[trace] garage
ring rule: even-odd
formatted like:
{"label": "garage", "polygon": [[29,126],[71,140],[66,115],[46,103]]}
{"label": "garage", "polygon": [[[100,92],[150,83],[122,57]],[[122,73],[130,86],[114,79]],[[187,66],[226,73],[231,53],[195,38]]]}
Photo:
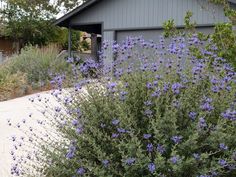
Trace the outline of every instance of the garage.
{"label": "garage", "polygon": [[[127,36],[132,37],[137,37],[141,36],[146,40],[153,40],[154,42],[158,42],[159,40],[159,36],[162,35],[163,31],[163,29],[154,29],[148,30],[149,29],[145,30],[128,30],[116,31],[116,40],[119,44],[120,43],[125,40]],[[209,34],[213,32],[214,28],[211,26],[205,26],[201,27],[198,27],[196,28],[197,32],[201,32],[205,34]]]}

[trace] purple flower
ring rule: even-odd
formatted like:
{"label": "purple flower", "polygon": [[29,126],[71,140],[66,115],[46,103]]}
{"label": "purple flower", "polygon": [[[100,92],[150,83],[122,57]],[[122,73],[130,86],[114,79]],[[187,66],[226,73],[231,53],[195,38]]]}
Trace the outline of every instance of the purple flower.
{"label": "purple flower", "polygon": [[164,146],[159,144],[157,146],[157,150],[161,155],[164,154],[165,150],[166,151]]}
{"label": "purple flower", "polygon": [[120,133],[126,133],[127,131],[125,129],[121,128],[117,128],[117,131]]}
{"label": "purple flower", "polygon": [[71,159],[75,156],[76,147],[74,146],[70,146],[69,149],[68,153],[66,154],[66,158]]}
{"label": "purple flower", "polygon": [[148,152],[152,152],[153,150],[153,144],[151,143],[150,142],[147,146],[147,150]]}
{"label": "purple flower", "polygon": [[156,86],[158,86],[158,81],[153,81],[153,85]]}
{"label": "purple flower", "polygon": [[228,145],[227,147],[224,143],[220,143],[219,147],[220,149],[226,151],[224,150],[228,150]]}
{"label": "purple flower", "polygon": [[180,89],[183,88],[182,84],[178,83],[174,83],[172,86],[172,90],[175,95],[176,93],[176,95],[180,93]]}
{"label": "purple flower", "polygon": [[10,155],[14,156],[12,155],[14,155],[14,151],[12,149],[10,152]]}
{"label": "purple flower", "polygon": [[156,167],[154,163],[150,163],[149,162],[148,169],[151,173],[154,173],[156,169]]}
{"label": "purple flower", "polygon": [[112,92],[115,92],[115,90],[114,90],[117,85],[117,83],[113,82],[111,84],[110,82],[107,86],[107,89]]}
{"label": "purple flower", "polygon": [[76,92],[82,89],[82,87],[81,83],[76,83],[74,86]]}
{"label": "purple flower", "polygon": [[121,92],[120,93],[120,100],[123,101],[126,99],[126,94],[127,96],[128,92],[123,91]]}
{"label": "purple flower", "polygon": [[170,158],[170,160],[173,164],[177,164],[179,160],[179,157],[175,156],[174,156]]}
{"label": "purple flower", "polygon": [[216,177],[220,175],[215,171],[211,171],[211,176],[209,177]]}
{"label": "purple flower", "polygon": [[79,123],[78,120],[74,119],[73,121],[72,119],[72,125],[74,126],[78,126]]}
{"label": "purple flower", "polygon": [[213,93],[218,93],[220,91],[220,87],[216,86],[212,86],[211,90],[212,90]]}
{"label": "purple flower", "polygon": [[204,118],[200,117],[202,118],[199,118],[199,120],[198,124],[199,128],[203,128],[207,127],[207,124]]}
{"label": "purple flower", "polygon": [[115,133],[113,133],[112,136],[112,138],[118,138],[119,136],[119,134]]}
{"label": "purple flower", "polygon": [[102,163],[104,166],[104,167],[108,167],[109,163],[109,160],[103,160]]}
{"label": "purple flower", "polygon": [[76,127],[76,132],[78,135],[82,134],[83,130],[83,128],[79,127],[77,129]]}
{"label": "purple flower", "polygon": [[152,137],[152,135],[150,134],[144,134],[143,137],[144,139],[148,139]]}
{"label": "purple flower", "polygon": [[214,109],[213,106],[211,106],[210,102],[211,104],[212,100],[211,98],[207,98],[201,106],[201,108],[203,111],[207,111],[210,112]]}
{"label": "purple flower", "polygon": [[180,143],[183,137],[181,136],[174,136],[170,139],[176,144]]}
{"label": "purple flower", "polygon": [[146,86],[148,89],[152,89],[153,87],[152,83],[147,83]]}
{"label": "purple flower", "polygon": [[154,97],[160,97],[161,95],[161,91],[158,87],[152,94],[151,96]]}
{"label": "purple flower", "polygon": [[76,108],[78,109],[75,109],[75,111],[77,115],[78,119],[82,114],[80,108]]}
{"label": "purple flower", "polygon": [[70,57],[69,56],[66,60],[67,63],[73,63],[74,62],[74,58]]}
{"label": "purple flower", "polygon": [[158,80],[161,80],[162,76],[158,75],[157,75],[154,77]]}
{"label": "purple flower", "polygon": [[219,82],[214,76],[211,80],[211,83],[214,85],[218,84]]}
{"label": "purple flower", "polygon": [[226,90],[229,91],[231,91],[232,87],[230,86],[226,86]]}
{"label": "purple flower", "polygon": [[155,63],[153,63],[152,66],[152,71],[155,72],[158,70],[158,65]]}
{"label": "purple flower", "polygon": [[148,66],[147,65],[143,65],[143,64],[140,66],[140,70],[144,72],[145,71],[147,70]]}
{"label": "purple flower", "polygon": [[236,111],[235,110],[231,110],[229,109],[227,110],[220,115],[225,119],[232,120],[230,121],[235,121],[236,119]]}
{"label": "purple flower", "polygon": [[220,159],[218,162],[218,164],[225,167],[226,165],[227,167],[227,163],[224,159]]}
{"label": "purple flower", "polygon": [[17,125],[17,128],[20,128],[20,123],[17,123],[16,127]]}
{"label": "purple flower", "polygon": [[117,119],[113,119],[112,122],[112,124],[116,126],[117,125],[121,122]]}
{"label": "purple flower", "polygon": [[12,136],[11,138],[14,143],[16,140],[16,136]]}
{"label": "purple flower", "polygon": [[169,87],[169,83],[164,83],[163,90],[165,93],[169,90],[170,86]]}
{"label": "purple flower", "polygon": [[81,175],[81,176],[85,174],[85,169],[82,167],[80,167],[76,172],[76,174]]}
{"label": "purple flower", "polygon": [[114,75],[116,78],[120,78],[123,74],[123,70],[124,69],[120,68],[116,70],[114,74]]}
{"label": "purple flower", "polygon": [[203,174],[205,175],[196,176],[199,177],[212,177],[208,175]]}
{"label": "purple flower", "polygon": [[131,164],[135,163],[136,159],[134,158],[129,158],[125,160],[125,164],[128,165],[133,165]]}
{"label": "purple flower", "polygon": [[55,107],[55,111],[59,113],[61,110],[61,108],[59,107]]}
{"label": "purple flower", "polygon": [[197,115],[197,113],[195,112],[191,112],[190,111],[189,116],[191,120],[195,120],[195,119]]}

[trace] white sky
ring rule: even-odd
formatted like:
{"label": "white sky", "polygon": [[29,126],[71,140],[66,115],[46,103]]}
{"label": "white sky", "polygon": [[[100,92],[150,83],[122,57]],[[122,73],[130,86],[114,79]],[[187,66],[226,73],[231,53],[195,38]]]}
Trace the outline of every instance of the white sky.
{"label": "white sky", "polygon": [[[62,6],[61,8],[61,12],[55,17],[59,18],[63,16],[66,12],[64,8]],[[57,3],[57,0],[50,0],[50,3],[55,4],[56,1]],[[80,1],[82,4],[82,0],[77,0]],[[75,6],[75,8],[76,8],[76,7]]]}

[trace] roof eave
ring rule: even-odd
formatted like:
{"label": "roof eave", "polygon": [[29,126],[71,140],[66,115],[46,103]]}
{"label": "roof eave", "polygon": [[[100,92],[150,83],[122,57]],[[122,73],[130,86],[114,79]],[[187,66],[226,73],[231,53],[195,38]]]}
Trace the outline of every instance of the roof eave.
{"label": "roof eave", "polygon": [[56,20],[53,24],[59,26],[64,27],[68,27],[69,25],[69,19],[78,13],[92,5],[96,2],[100,1],[98,0],[90,0],[86,2],[80,6],[76,8],[70,12],[66,14],[60,18]]}

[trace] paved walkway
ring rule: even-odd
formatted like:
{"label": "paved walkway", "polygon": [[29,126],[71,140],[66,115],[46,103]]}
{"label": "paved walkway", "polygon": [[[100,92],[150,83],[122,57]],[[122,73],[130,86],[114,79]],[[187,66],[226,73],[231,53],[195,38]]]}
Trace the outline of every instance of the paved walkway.
{"label": "paved walkway", "polygon": [[[36,109],[34,104],[32,104],[29,100],[29,98],[37,96],[35,95],[31,95],[26,97],[18,98],[16,99],[3,102],[0,102],[0,177],[10,177],[12,176],[10,172],[11,165],[13,161],[10,152],[12,148],[12,143],[10,139],[13,135],[18,137],[22,135],[22,133],[18,128],[13,125],[15,125],[23,119],[29,116],[31,112],[35,118],[36,117],[40,119],[43,119],[43,115]],[[52,97],[49,92],[45,92],[40,94],[43,97],[49,98]],[[28,122],[28,125],[32,124],[31,126],[33,127],[38,126],[33,122]],[[8,126],[8,120],[10,119],[13,126]]]}

